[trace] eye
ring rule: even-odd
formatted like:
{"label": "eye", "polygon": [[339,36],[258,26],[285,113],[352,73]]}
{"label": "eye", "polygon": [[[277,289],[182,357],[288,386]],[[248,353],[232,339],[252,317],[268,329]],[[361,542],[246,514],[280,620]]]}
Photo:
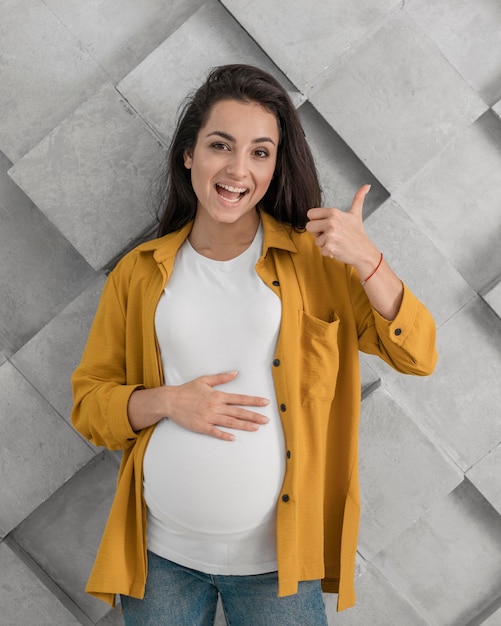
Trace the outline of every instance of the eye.
{"label": "eye", "polygon": [[259,148],[254,151],[254,153],[255,155],[260,158],[265,158],[269,156],[269,152],[265,149],[263,148]]}
{"label": "eye", "polygon": [[223,151],[225,150],[229,150],[229,146],[226,144],[222,142],[215,142],[211,144],[210,147],[216,150],[220,150]]}

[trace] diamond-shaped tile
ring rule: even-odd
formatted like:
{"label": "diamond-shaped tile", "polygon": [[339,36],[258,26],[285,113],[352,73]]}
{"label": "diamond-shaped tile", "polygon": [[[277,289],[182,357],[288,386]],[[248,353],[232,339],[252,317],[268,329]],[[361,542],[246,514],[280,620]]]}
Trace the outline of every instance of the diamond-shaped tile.
{"label": "diamond-shaped tile", "polygon": [[2,435],[0,446],[0,454],[2,461],[0,465],[0,536],[4,536],[9,532],[94,456],[93,451],[76,433],[25,380],[8,362],[0,366],[0,428]]}
{"label": "diamond-shaped tile", "polygon": [[371,557],[386,546],[425,512],[459,485],[463,479],[463,473],[435,447],[404,411],[381,387],[364,400],[362,407],[360,434],[360,473],[362,512],[360,531],[360,549],[364,557]]}
{"label": "diamond-shaped tile", "polygon": [[341,626],[359,626],[363,625],[372,626],[428,626],[428,624],[390,582],[375,568],[367,562],[366,570],[356,581],[357,602],[354,608],[336,613],[336,598],[329,595],[324,597],[329,623]]}
{"label": "diamond-shaped tile", "polygon": [[501,122],[489,111],[463,132],[434,159],[429,162],[407,185],[396,193],[395,197],[448,258],[476,291],[481,292],[501,275],[501,215],[499,199],[501,195]]}
{"label": "diamond-shaped tile", "polygon": [[390,12],[401,3],[391,0],[358,0],[354,3],[350,0],[317,0],[307,5],[301,0],[225,0],[221,0],[225,6],[294,83],[303,91],[308,90],[317,81],[319,76],[337,60],[340,56],[368,33]]}
{"label": "diamond-shaped tile", "polygon": [[97,89],[109,80],[105,72],[41,0],[14,0],[0,3],[0,55],[2,59],[2,85],[0,91],[0,150],[6,154],[14,163],[36,145],[39,141]]}
{"label": "diamond-shaped tile", "polygon": [[99,269],[115,256],[154,221],[152,182],[164,166],[165,150],[143,122],[113,88],[106,86],[84,104],[8,172],[38,206],[72,243],[95,269]]}
{"label": "diamond-shaped tile", "polygon": [[498,315],[501,319],[501,280],[497,285],[488,292],[484,297],[486,301],[493,309]]}
{"label": "diamond-shaped tile", "polygon": [[485,606],[498,596],[501,585],[501,518],[485,499],[466,481],[428,514],[411,527],[374,559],[374,563],[390,581],[397,586],[428,621],[433,624],[469,624]]}
{"label": "diamond-shaped tile", "polygon": [[130,71],[175,30],[194,12],[202,5],[204,0],[143,0],[139,3],[135,0],[107,0],[105,5],[98,0],[82,2],[75,0],[43,0],[61,21],[77,38],[116,82]]}
{"label": "diamond-shaped tile", "polygon": [[378,30],[345,55],[329,72],[324,82],[309,96],[313,104],[383,184],[392,192],[408,180],[450,141],[456,133],[468,126],[484,112],[487,107],[444,58],[434,45],[405,13],[397,12]]}
{"label": "diamond-shaped tile", "polygon": [[425,378],[401,376],[374,358],[371,364],[381,375],[391,394],[419,426],[453,458],[463,471],[467,471],[481,459],[501,441],[501,392],[499,384],[501,377],[501,321],[479,297],[465,306],[438,330],[437,345],[439,358],[435,373]]}
{"label": "diamond-shaped tile", "polygon": [[[491,613],[489,617],[483,621],[481,622],[482,626],[499,626],[501,623],[501,608],[499,608],[492,613]],[[498,605],[500,605],[501,604],[498,600]]]}
{"label": "diamond-shaped tile", "polygon": [[366,232],[375,244],[384,252],[385,258],[397,274],[426,305],[431,312],[438,327],[443,323],[465,304],[476,295],[449,261],[401,207],[394,200],[389,200],[365,221]]}
{"label": "diamond-shaped tile", "polygon": [[499,64],[501,56],[501,4],[496,0],[476,0],[472,2],[468,0],[413,0],[405,4],[405,9],[428,35],[432,38],[443,54],[476,91],[480,93],[488,104],[496,102],[501,96],[501,86]]}
{"label": "diamond-shaped tile", "polygon": [[96,457],[82,470],[25,520],[13,533],[14,538],[23,548],[84,612],[94,622],[105,616],[110,609],[106,604],[86,594],[84,590],[106,522],[116,485],[117,465],[113,458],[103,453]]}
{"label": "diamond-shaped tile", "polygon": [[484,496],[501,515],[501,445],[498,445],[474,466],[470,470],[467,475],[469,479]]}
{"label": "diamond-shaped tile", "polygon": [[47,325],[31,340],[12,357],[11,361],[16,367],[65,419],[69,419],[72,406],[71,382],[70,376],[78,364],[85,345],[89,329],[96,310],[98,301],[104,282],[104,276],[101,275],[77,298]]}
{"label": "diamond-shaped tile", "polygon": [[36,576],[11,550],[4,542],[0,547],[0,593],[1,623],[5,626],[27,626],[31,625],[44,626],[80,626],[80,623],[42,583]]}
{"label": "diamond-shaped tile", "polygon": [[310,103],[305,103],[299,109],[299,114],[315,160],[324,196],[324,206],[336,207],[342,209],[349,209],[353,200],[354,193],[364,184],[371,183],[371,190],[364,202],[364,217],[368,216],[387,199],[389,194],[374,176],[330,126],[327,122],[314,108]]}
{"label": "diamond-shaped tile", "polygon": [[257,65],[270,72],[290,91],[295,91],[290,84],[239,25],[219,3],[210,0],[121,82],[118,87],[120,91],[132,105],[156,130],[166,141],[170,140],[179,108],[186,96],[203,82],[210,68],[223,64],[242,63]]}
{"label": "diamond-shaped tile", "polygon": [[501,119],[501,101],[500,99],[492,108],[492,109],[497,116]]}
{"label": "diamond-shaped tile", "polygon": [[84,288],[94,276],[92,269],[69,243],[6,174],[11,165],[10,161],[0,152],[0,282],[2,286],[0,301],[0,348],[5,356],[10,356],[28,340]]}

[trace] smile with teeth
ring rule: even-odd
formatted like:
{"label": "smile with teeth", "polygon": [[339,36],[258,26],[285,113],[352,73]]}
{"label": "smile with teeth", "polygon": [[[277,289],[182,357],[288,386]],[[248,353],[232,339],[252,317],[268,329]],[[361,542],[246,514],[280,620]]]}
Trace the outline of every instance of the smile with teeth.
{"label": "smile with teeth", "polygon": [[226,201],[235,203],[249,190],[246,188],[238,187],[234,187],[226,184],[216,183],[216,189],[219,195]]}

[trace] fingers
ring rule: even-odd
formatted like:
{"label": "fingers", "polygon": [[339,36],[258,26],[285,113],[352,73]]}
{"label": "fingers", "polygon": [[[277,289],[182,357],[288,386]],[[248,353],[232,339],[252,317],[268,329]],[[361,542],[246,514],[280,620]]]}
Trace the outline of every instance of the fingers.
{"label": "fingers", "polygon": [[212,375],[208,375],[200,377],[199,380],[204,383],[212,387],[223,384],[229,382],[235,378],[238,374],[237,370],[232,370],[232,371],[220,373]]}
{"label": "fingers", "polygon": [[[219,391],[218,396],[220,402],[229,405],[254,406],[266,406],[270,403],[267,398],[240,394],[230,393]],[[227,383],[234,379],[239,373],[235,370],[229,372],[212,375],[203,376],[199,378],[200,382],[206,383],[209,387],[213,387]]]}

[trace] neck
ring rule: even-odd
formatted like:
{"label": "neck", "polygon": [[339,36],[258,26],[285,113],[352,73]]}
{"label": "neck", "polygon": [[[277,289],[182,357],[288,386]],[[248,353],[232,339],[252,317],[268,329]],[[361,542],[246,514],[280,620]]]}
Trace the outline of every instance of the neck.
{"label": "neck", "polygon": [[256,211],[235,223],[229,224],[205,220],[201,215],[201,212],[197,212],[192,229],[188,238],[192,246],[198,253],[211,259],[223,261],[232,259],[244,252],[252,244],[260,222],[259,215]]}

